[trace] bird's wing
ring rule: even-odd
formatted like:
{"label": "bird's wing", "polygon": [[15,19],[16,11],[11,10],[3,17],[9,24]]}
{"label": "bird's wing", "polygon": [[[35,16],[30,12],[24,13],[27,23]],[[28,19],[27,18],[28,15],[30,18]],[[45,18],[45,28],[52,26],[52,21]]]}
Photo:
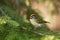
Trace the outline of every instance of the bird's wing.
{"label": "bird's wing", "polygon": [[39,23],[40,23],[40,20],[39,19],[35,19],[36,22]]}
{"label": "bird's wing", "polygon": [[45,23],[49,23],[49,22],[42,20],[36,19],[35,21],[38,23],[42,23],[40,24]]}

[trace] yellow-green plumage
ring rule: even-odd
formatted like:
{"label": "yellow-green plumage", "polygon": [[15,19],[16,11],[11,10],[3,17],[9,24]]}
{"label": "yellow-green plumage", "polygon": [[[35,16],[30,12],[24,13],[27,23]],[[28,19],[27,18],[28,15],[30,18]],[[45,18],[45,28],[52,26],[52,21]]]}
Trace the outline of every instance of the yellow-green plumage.
{"label": "yellow-green plumage", "polygon": [[49,22],[42,20],[36,19],[34,20],[38,23],[42,23],[40,24],[44,23],[48,23]]}

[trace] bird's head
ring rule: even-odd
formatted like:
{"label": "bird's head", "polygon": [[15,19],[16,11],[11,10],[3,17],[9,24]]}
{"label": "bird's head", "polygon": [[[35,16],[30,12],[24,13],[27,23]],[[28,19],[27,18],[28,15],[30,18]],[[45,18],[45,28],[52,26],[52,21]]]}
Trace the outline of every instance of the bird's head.
{"label": "bird's head", "polygon": [[30,19],[36,19],[36,15],[35,14],[31,14],[30,17]]}

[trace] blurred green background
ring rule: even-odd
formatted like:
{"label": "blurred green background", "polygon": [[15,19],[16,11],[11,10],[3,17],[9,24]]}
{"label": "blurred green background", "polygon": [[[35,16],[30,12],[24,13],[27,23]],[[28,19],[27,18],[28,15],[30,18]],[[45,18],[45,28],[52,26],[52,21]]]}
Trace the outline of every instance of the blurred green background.
{"label": "blurred green background", "polygon": [[[51,31],[47,28],[43,26],[41,28],[37,29],[36,28],[36,32],[33,28],[34,28],[32,24],[31,24],[29,20],[30,14],[34,13],[34,14],[38,15],[38,13],[31,8],[31,1],[33,0],[29,1],[31,0],[0,0],[0,40],[60,40],[60,34],[54,31]],[[38,0],[35,2],[41,2],[45,0],[43,0]],[[47,5],[49,1],[47,0],[46,2],[46,6]],[[41,18],[40,15],[39,17]]]}

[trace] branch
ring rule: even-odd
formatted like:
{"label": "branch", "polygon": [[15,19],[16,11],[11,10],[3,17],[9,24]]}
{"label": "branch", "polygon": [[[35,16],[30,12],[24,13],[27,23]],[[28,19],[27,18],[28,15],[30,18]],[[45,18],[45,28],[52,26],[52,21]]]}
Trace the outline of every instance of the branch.
{"label": "branch", "polygon": [[[47,34],[39,33],[35,31],[31,30],[30,32],[32,32],[36,34],[44,36],[49,36]],[[22,29],[27,30],[27,28],[25,27],[21,27]]]}
{"label": "branch", "polygon": [[4,9],[0,8],[0,12],[2,12],[2,15],[6,16],[7,14],[2,10]]}
{"label": "branch", "polygon": [[33,33],[44,36],[49,36],[47,34],[39,33],[35,31],[32,31]]}

